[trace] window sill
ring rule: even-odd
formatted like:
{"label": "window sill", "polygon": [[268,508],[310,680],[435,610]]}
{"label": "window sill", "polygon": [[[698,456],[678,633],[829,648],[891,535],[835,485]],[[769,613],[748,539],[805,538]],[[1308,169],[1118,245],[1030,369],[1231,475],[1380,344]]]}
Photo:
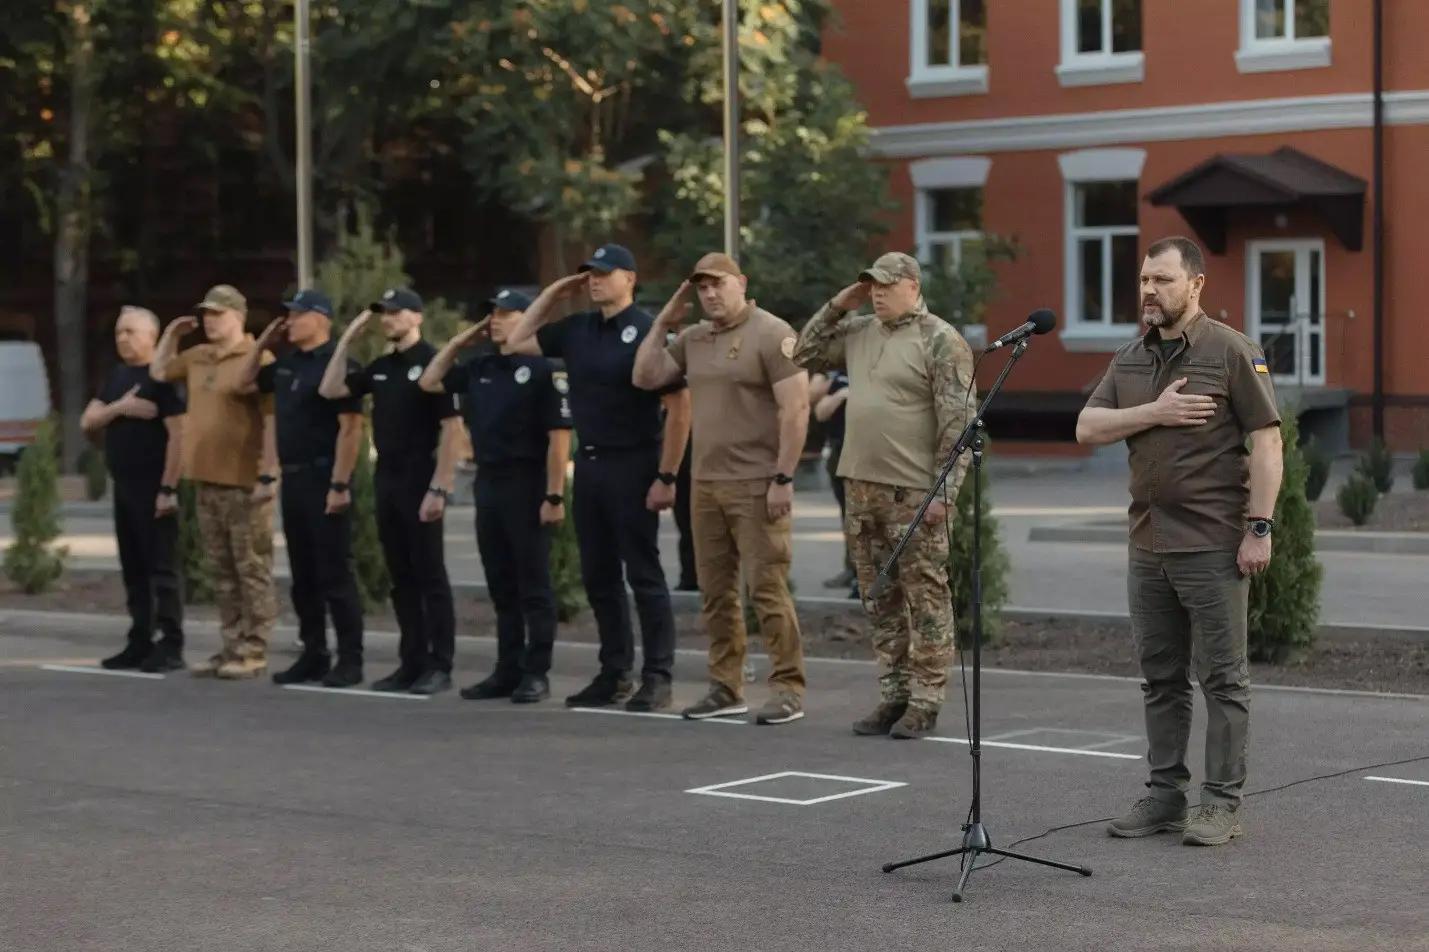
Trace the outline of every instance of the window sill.
{"label": "window sill", "polygon": [[1328,67],[1332,64],[1331,40],[1326,37],[1273,43],[1260,43],[1238,50],[1234,56],[1239,73],[1273,72]]}
{"label": "window sill", "polygon": [[989,71],[986,65],[972,67],[916,71],[906,79],[906,86],[911,97],[917,99],[983,94],[989,90]]}
{"label": "window sill", "polygon": [[1145,58],[1142,52],[1102,56],[1076,57],[1057,66],[1055,70],[1059,82],[1062,87],[1092,86],[1143,82],[1145,73]]}
{"label": "window sill", "polygon": [[1128,342],[1139,336],[1139,325],[1108,325],[1074,324],[1061,330],[1059,336],[1065,351],[1072,353],[1112,353]]}

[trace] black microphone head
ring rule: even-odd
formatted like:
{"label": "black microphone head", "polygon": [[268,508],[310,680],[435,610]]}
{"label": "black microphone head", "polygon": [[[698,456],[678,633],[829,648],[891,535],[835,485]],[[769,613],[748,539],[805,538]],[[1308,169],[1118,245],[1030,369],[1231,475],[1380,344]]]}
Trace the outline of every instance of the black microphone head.
{"label": "black microphone head", "polygon": [[1044,307],[1031,313],[1027,321],[1033,325],[1033,333],[1039,335],[1049,333],[1056,325],[1056,317],[1053,311]]}

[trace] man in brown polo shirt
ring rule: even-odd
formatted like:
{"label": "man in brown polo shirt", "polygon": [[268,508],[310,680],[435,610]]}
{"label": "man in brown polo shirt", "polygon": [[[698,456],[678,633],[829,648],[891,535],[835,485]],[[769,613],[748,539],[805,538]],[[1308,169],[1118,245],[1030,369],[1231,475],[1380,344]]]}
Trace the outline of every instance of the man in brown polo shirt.
{"label": "man in brown polo shirt", "polygon": [[[793,471],[805,441],[808,417],[808,374],[790,360],[798,337],[789,324],[747,300],[747,280],[736,261],[722,253],[705,254],[656,319],[637,352],[633,374],[634,385],[654,391],[686,378],[692,394],[692,526],[704,617],[710,636],[710,694],[682,712],[689,720],[746,713],[748,708],[741,696],[747,638],[740,598],[740,582],[744,579],[772,660],[769,701],[756,713],[757,724],[781,724],[802,718],[805,677],[799,627],[787,579],[792,554],[791,523]],[[685,330],[666,347],[666,333],[679,329],[689,310],[687,299],[693,288],[708,319]]]}
{"label": "man in brown polo shirt", "polygon": [[[1120,348],[1077,422],[1077,440],[1093,446],[1128,441],[1131,473],[1129,605],[1141,667],[1149,752],[1149,794],[1107,828],[1114,837],[1138,837],[1166,830],[1182,832],[1187,845],[1220,845],[1243,832],[1237,817],[1245,781],[1250,691],[1247,658],[1248,578],[1270,563],[1272,516],[1281,480],[1280,417],[1267,364],[1259,347],[1239,332],[1204,315],[1199,300],[1205,281],[1202,251],[1188,238],[1168,238],[1150,246],[1139,278],[1146,334]],[[1185,761],[1193,711],[1192,669],[1201,685],[1207,708],[1205,771],[1198,811],[1188,819],[1187,796],[1190,774]]]}
{"label": "man in brown polo shirt", "polygon": [[[278,613],[272,573],[272,521],[277,467],[271,396],[264,396],[242,378],[248,356],[257,343],[245,330],[246,298],[230,285],[212,287],[198,307],[207,341],[176,354],[180,338],[199,324],[194,316],[179,317],[164,330],[149,368],[155,380],[186,383],[188,400],[182,463],[184,476],[195,483],[198,520],[211,567],[223,642],[221,651],[192,669],[194,674],[232,679],[260,676],[267,669],[266,648]],[[271,362],[272,356],[265,352],[263,362]]]}

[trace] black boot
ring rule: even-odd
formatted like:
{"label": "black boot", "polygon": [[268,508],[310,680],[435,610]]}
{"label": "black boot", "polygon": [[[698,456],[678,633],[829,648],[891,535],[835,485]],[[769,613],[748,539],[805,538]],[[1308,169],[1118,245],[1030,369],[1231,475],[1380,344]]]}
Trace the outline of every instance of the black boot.
{"label": "black boot", "polygon": [[622,703],[630,697],[633,691],[633,684],[629,678],[623,675],[607,672],[600,672],[587,687],[566,699],[566,705],[572,707],[601,707]]}
{"label": "black boot", "polygon": [[504,698],[510,697],[513,693],[519,682],[518,678],[502,672],[492,674],[482,681],[463,689],[459,692],[462,699],[475,700],[482,700]]}
{"label": "black boot", "polygon": [[433,695],[448,690],[452,687],[451,677],[449,673],[438,669],[432,669],[425,672],[409,689],[410,693],[418,695]]}
{"label": "black boot", "polygon": [[124,670],[139,669],[151,650],[149,643],[134,642],[130,641],[123,650],[109,657],[103,659],[100,663],[101,667],[108,670]]}
{"label": "black boot", "polygon": [[407,669],[400,667],[391,674],[372,683],[369,689],[379,692],[407,692],[415,683],[420,675]]}
{"label": "black boot", "polygon": [[672,691],[670,681],[662,676],[652,675],[643,678],[639,690],[626,702],[625,709],[632,712],[657,712],[672,706]]}
{"label": "black boot", "polygon": [[304,652],[287,670],[275,673],[272,677],[274,683],[282,685],[322,681],[329,671],[330,657],[326,654]]}
{"label": "black boot", "polygon": [[181,670],[185,667],[180,643],[165,638],[155,643],[140,666],[140,670],[147,673],[161,673],[170,671]]}
{"label": "black boot", "polygon": [[321,681],[322,685],[329,688],[350,688],[359,685],[363,679],[362,662],[350,659],[339,658],[338,663]]}
{"label": "black boot", "polygon": [[534,703],[547,699],[550,695],[549,679],[544,675],[538,674],[528,674],[522,677],[521,682],[511,695],[512,702],[521,704]]}

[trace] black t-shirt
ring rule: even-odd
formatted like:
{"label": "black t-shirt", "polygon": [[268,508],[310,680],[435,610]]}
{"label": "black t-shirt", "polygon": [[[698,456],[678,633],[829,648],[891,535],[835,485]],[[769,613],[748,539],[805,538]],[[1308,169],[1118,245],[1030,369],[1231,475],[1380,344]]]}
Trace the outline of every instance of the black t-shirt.
{"label": "black t-shirt", "polygon": [[[361,399],[355,396],[332,401],[323,398],[317,391],[335,348],[334,341],[329,341],[309,351],[294,349],[259,370],[258,385],[260,391],[274,394],[278,457],[282,465],[309,464],[334,458],[340,413],[361,413]],[[355,361],[348,360],[348,374],[358,367]]]}
{"label": "black t-shirt", "polygon": [[415,464],[430,466],[434,463],[442,421],[457,414],[454,397],[444,394],[429,394],[418,387],[418,381],[427,365],[437,352],[426,340],[419,340],[409,348],[380,356],[364,368],[357,368],[348,374],[346,382],[351,393],[358,399],[369,393],[373,394],[373,436],[380,469]]}
{"label": "black t-shirt", "polygon": [[172,384],[154,381],[149,374],[148,365],[136,366],[121,364],[112,369],[97,394],[97,399],[105,403],[113,403],[138,385],[137,396],[155,403],[159,414],[153,419],[118,417],[104,429],[104,447],[107,466],[115,479],[147,479],[157,484],[162,475],[169,434],[164,419],[185,413],[184,403]]}
{"label": "black t-shirt", "polygon": [[607,319],[597,310],[577,313],[560,322],[543,328],[537,339],[545,356],[563,359],[570,379],[571,407],[579,442],[584,446],[607,448],[629,448],[653,445],[660,441],[662,432],[661,395],[686,388],[684,379],[658,392],[642,390],[631,383],[636,350],[654,321],[649,314],[633,305]]}
{"label": "black t-shirt", "polygon": [[487,353],[451,368],[443,382],[448,393],[459,395],[478,467],[522,461],[537,462],[546,460],[549,430],[571,428],[571,412],[566,395],[568,388],[566,373],[553,367],[552,362],[544,357]]}
{"label": "black t-shirt", "polygon": [[[846,403],[839,406],[835,413],[829,418],[825,425],[828,438],[832,441],[842,442],[845,436],[846,418]],[[828,395],[833,395],[847,388],[849,384],[849,379],[847,373],[843,371],[833,371],[828,375],[830,383]]]}

